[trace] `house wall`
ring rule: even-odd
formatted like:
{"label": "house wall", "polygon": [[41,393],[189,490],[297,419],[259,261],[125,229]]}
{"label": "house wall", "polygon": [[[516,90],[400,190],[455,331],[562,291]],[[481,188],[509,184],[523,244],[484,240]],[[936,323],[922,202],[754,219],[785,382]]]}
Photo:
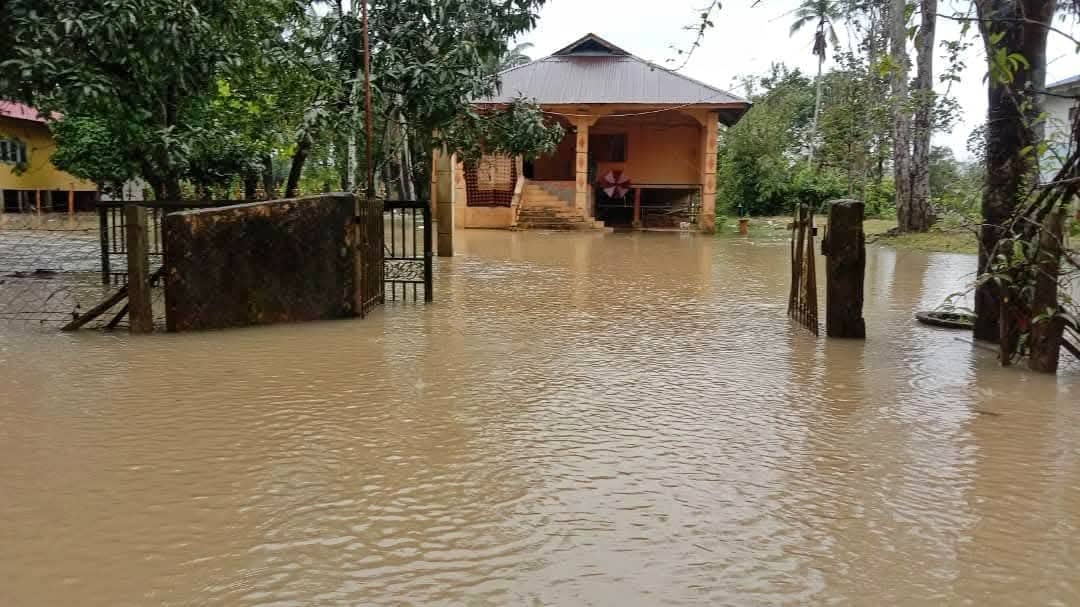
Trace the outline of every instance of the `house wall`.
{"label": "house wall", "polygon": [[55,149],[55,143],[46,124],[0,116],[0,139],[18,139],[27,144],[28,150],[28,163],[24,172],[16,174],[14,165],[0,162],[0,190],[55,190],[96,191],[97,187],[94,183],[77,178],[52,166],[50,159]]}
{"label": "house wall", "polygon": [[[1045,181],[1052,179],[1061,166],[1061,162],[1068,154],[1070,150],[1070,126],[1069,115],[1070,111],[1076,104],[1075,100],[1058,97],[1046,96],[1043,100],[1043,110],[1047,116],[1045,126],[1045,137],[1049,144],[1049,148],[1040,160],[1040,167],[1041,179]],[[1076,142],[1071,142],[1075,148]],[[1074,95],[1076,90],[1069,93]]]}
{"label": "house wall", "polygon": [[562,181],[573,181],[575,177],[575,142],[574,133],[568,131],[553,154],[533,160],[534,174],[533,179],[539,180]]}
{"label": "house wall", "polygon": [[[627,134],[627,153],[625,162],[602,162],[597,164],[597,177],[608,170],[622,170],[634,183],[649,184],[700,184],[700,145],[702,128],[689,120],[664,121],[653,118],[643,118],[635,121],[628,119],[601,119],[589,129],[589,135]],[[574,161],[575,151],[575,140],[573,132],[568,132],[554,154],[534,160],[534,178],[540,180],[573,180],[575,175]]]}
{"label": "house wall", "polygon": [[701,127],[694,125],[671,125],[644,123],[625,125],[606,125],[603,119],[590,129],[590,135],[626,133],[627,137],[626,162],[597,162],[597,178],[609,170],[621,170],[635,184],[700,184],[700,151]]}

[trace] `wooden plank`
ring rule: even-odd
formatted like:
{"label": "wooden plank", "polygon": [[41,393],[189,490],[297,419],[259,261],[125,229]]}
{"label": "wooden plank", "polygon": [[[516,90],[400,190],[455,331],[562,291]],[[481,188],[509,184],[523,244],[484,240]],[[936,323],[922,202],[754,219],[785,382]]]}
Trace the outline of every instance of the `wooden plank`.
{"label": "wooden plank", "polygon": [[147,211],[145,207],[137,205],[128,205],[125,209],[128,270],[129,318],[129,332],[134,333],[148,333],[153,331],[153,319],[151,295],[149,280],[149,251],[147,217]]}
{"label": "wooden plank", "polygon": [[60,329],[65,332],[75,331],[96,318],[100,316],[128,296],[128,285],[124,285],[119,290],[84,314],[75,319]]}

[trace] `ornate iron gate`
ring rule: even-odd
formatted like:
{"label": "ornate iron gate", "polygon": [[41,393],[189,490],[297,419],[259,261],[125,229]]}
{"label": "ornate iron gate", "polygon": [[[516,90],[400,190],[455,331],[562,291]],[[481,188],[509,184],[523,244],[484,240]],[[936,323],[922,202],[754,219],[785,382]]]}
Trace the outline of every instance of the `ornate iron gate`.
{"label": "ornate iron gate", "polygon": [[388,201],[384,203],[385,225],[384,244],[385,248],[384,287],[390,300],[408,300],[419,301],[420,286],[423,291],[423,301],[428,302],[433,301],[432,272],[433,255],[432,248],[432,221],[430,205],[427,201]]}
{"label": "ornate iron gate", "polygon": [[796,209],[794,220],[791,226],[793,233],[791,245],[792,271],[791,287],[789,298],[788,315],[807,328],[816,336],[819,332],[814,237],[816,232],[813,222],[813,211],[808,205],[799,204]]}
{"label": "ornate iron gate", "polygon": [[356,217],[356,245],[358,252],[358,312],[361,317],[365,317],[371,309],[385,301],[385,295],[383,278],[384,266],[384,245],[383,204],[381,200],[374,198],[359,198],[358,203],[358,213]]}

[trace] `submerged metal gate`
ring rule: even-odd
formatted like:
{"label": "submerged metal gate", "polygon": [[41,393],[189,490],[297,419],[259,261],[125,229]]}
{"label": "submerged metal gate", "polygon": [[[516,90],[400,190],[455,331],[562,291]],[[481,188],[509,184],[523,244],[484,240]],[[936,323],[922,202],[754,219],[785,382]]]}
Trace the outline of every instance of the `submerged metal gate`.
{"label": "submerged metal gate", "polygon": [[384,267],[384,249],[383,202],[376,198],[359,198],[358,213],[355,219],[356,227],[356,245],[358,254],[358,313],[363,318],[377,305],[384,303],[385,297],[383,277]]}
{"label": "submerged metal gate", "polygon": [[385,247],[384,276],[384,295],[388,300],[418,301],[422,288],[424,302],[433,301],[432,271],[433,249],[432,216],[428,201],[385,201],[384,206],[385,233],[383,238]]}
{"label": "submerged metal gate", "polygon": [[791,246],[791,287],[789,295],[788,316],[808,329],[815,335],[819,334],[817,291],[814,237],[816,233],[812,208],[805,204],[799,204],[796,208],[794,220],[790,227],[793,231]]}

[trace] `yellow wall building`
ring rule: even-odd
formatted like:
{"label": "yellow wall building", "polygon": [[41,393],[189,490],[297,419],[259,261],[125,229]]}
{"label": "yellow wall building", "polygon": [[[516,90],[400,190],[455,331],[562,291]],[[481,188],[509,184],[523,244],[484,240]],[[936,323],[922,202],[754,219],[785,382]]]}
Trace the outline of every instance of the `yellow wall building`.
{"label": "yellow wall building", "polygon": [[7,212],[54,211],[66,211],[70,208],[87,211],[92,207],[98,186],[92,182],[80,179],[58,169],[50,161],[55,148],[55,144],[45,119],[32,108],[22,104],[4,101],[0,101],[0,198],[3,202],[2,209]]}

